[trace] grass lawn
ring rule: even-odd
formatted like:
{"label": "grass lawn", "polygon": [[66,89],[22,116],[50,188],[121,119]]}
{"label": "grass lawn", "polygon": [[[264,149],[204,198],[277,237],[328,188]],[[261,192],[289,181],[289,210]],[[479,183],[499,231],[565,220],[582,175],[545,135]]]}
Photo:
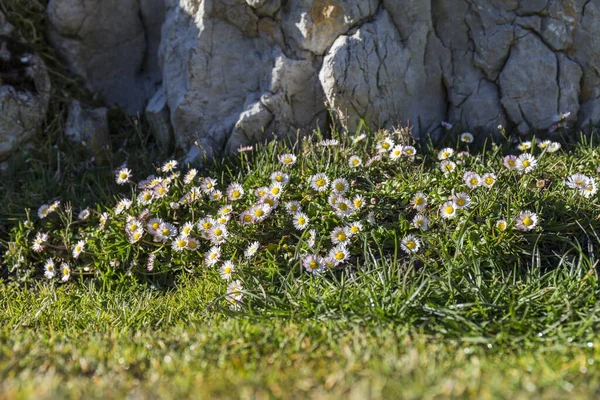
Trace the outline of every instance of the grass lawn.
{"label": "grass lawn", "polygon": [[[49,138],[10,162],[3,183],[2,213],[5,281],[0,285],[0,396],[7,398],[107,397],[328,398],[595,398],[600,393],[597,261],[598,204],[596,195],[587,197],[565,185],[565,179],[577,171],[595,177],[600,152],[587,137],[552,154],[533,148],[538,166],[528,174],[504,168],[502,155],[521,153],[508,144],[475,151],[457,164],[455,173],[444,173],[437,152],[419,147],[416,159],[382,160],[381,164],[356,170],[347,163],[352,154],[365,160],[387,136],[380,136],[371,143],[343,141],[336,146],[324,146],[316,140],[302,144],[297,164],[288,170],[290,181],[282,200],[299,200],[317,232],[317,247],[328,253],[330,231],[345,219],[327,210],[328,194],[319,195],[304,182],[319,171],[356,181],[351,190],[374,198],[357,217],[366,227],[348,247],[350,257],[343,268],[311,275],[302,261],[306,251],[306,231],[295,229],[285,210],[277,211],[259,227],[230,224],[232,232],[222,251],[238,265],[234,276],[243,283],[243,302],[227,302],[227,285],[217,266],[208,266],[202,259],[161,246],[156,250],[161,262],[150,274],[145,265],[145,253],[156,249],[150,242],[130,244],[113,206],[125,196],[136,198],[140,190],[115,184],[115,168],[127,158],[137,179],[156,171],[146,155],[153,148],[137,144],[116,154],[114,165],[97,167],[67,144]],[[290,150],[278,145],[261,146],[253,155],[206,167],[199,175],[214,176],[223,189],[228,182],[241,181],[247,193],[269,181],[272,172],[282,168],[278,157]],[[65,260],[83,231],[89,247],[81,259],[71,260],[70,282],[43,278],[43,262],[50,256]],[[471,204],[451,219],[439,216],[450,193],[468,192]],[[172,196],[151,211],[180,224],[191,216],[164,206],[190,189],[175,184]],[[59,196],[66,202],[60,217],[38,219],[36,207]],[[494,187],[467,188],[463,172],[496,173]],[[525,209],[537,212],[538,226],[528,232],[517,229],[514,220]],[[55,245],[39,254],[30,247],[39,230],[50,232]],[[89,206],[93,213],[85,223],[65,223],[70,199],[74,221],[79,210]],[[421,245],[414,255],[402,250],[401,238],[413,232]],[[255,237],[262,243],[258,254],[246,262],[240,254]],[[206,199],[196,209],[195,220],[222,207]],[[432,203],[423,211],[415,211],[414,194],[422,191]],[[413,227],[414,215],[427,215],[431,225],[426,232]],[[101,234],[97,227],[100,212],[110,212],[109,228]],[[502,216],[510,227],[501,232],[494,223]],[[139,253],[138,264],[129,265],[134,246]],[[239,210],[254,205],[250,194]],[[115,257],[125,261],[117,266],[108,264]],[[457,151],[467,146],[455,141]],[[131,214],[141,211],[134,205]]]}

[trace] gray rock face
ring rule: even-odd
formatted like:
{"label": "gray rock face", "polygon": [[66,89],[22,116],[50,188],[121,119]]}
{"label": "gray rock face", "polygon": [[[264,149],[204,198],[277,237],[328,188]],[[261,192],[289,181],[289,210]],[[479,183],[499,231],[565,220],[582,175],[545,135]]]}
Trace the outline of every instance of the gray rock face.
{"label": "gray rock face", "polygon": [[299,134],[328,126],[327,104],[336,118],[351,132],[363,121],[372,128],[410,123],[416,136],[439,133],[440,122],[446,120],[472,132],[493,132],[499,124],[522,133],[548,130],[558,113],[570,111],[572,121],[583,125],[600,122],[600,2],[585,0],[512,0],[498,1],[476,0],[114,0],[51,0],[48,8],[52,39],[74,71],[85,77],[89,85],[104,94],[106,99],[140,111],[152,94],[149,89],[161,80],[165,92],[154,97],[148,116],[160,118],[162,130],[170,124],[178,147],[191,151],[190,155],[227,151],[270,138],[296,139]]}
{"label": "gray rock face", "polygon": [[47,11],[49,26],[48,35],[51,41],[73,72],[83,77],[89,89],[100,94],[108,104],[117,104],[132,112],[143,110],[146,101],[156,89],[156,85],[160,80],[160,71],[157,61],[157,50],[160,37],[160,26],[164,16],[164,7],[161,0],[50,0]]}
{"label": "gray rock face", "polygon": [[[45,64],[37,55],[28,52],[26,53],[16,54],[8,43],[10,39],[3,36],[0,40],[0,56],[1,60],[0,83],[0,161],[9,157],[13,149],[32,138],[40,129],[46,114],[50,97],[51,85]],[[0,11],[0,34],[5,35],[13,33],[14,29],[6,20],[4,15]],[[16,58],[26,60],[26,64],[20,65],[12,70],[9,66]],[[4,82],[4,77],[11,78]]]}
{"label": "gray rock face", "polygon": [[107,115],[107,109],[102,107],[98,108],[89,108],[83,107],[79,101],[73,100],[70,105],[67,122],[65,129],[65,135],[72,141],[82,145],[95,160],[99,165],[109,159],[111,147],[110,136]]}

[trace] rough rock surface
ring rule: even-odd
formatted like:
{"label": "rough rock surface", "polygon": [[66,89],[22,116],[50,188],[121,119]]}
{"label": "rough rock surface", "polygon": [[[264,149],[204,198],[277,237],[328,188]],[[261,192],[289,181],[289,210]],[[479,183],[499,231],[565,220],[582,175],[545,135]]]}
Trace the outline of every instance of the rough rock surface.
{"label": "rough rock surface", "polygon": [[[28,51],[22,44],[14,47],[12,39],[3,35],[0,39],[0,161],[9,157],[13,149],[33,137],[40,128],[44,120],[50,97],[51,83],[44,62],[36,55]],[[0,34],[9,34],[14,32],[14,28],[6,21],[4,16],[0,11]]]}
{"label": "rough rock surface", "polygon": [[108,120],[107,115],[107,109],[102,107],[98,108],[89,108],[83,107],[79,101],[75,100],[70,103],[67,121],[65,129],[65,135],[72,141],[85,147],[97,163],[101,164],[109,159],[111,146]]}
{"label": "rough rock surface", "polygon": [[132,112],[143,110],[146,100],[152,95],[161,79],[157,58],[158,43],[160,39],[160,27],[164,18],[164,7],[163,0],[50,0],[47,10],[49,26],[48,33],[49,39],[74,72],[83,77],[90,90],[98,92],[108,104],[117,104]]}
{"label": "rough rock surface", "polygon": [[[211,154],[273,137],[295,139],[297,134],[328,126],[326,103],[349,130],[355,130],[362,119],[373,128],[410,123],[416,136],[439,132],[440,121],[447,120],[473,132],[492,131],[500,124],[523,133],[548,130],[558,113],[570,111],[572,121],[583,125],[600,122],[600,2],[587,0],[266,0],[163,0],[86,0],[50,0],[49,13],[54,41],[74,69],[109,100],[141,107],[150,96],[139,80],[155,83],[162,79],[164,98],[162,113],[168,112],[177,145],[194,153]],[[162,35],[157,57],[158,26],[163,14]]]}

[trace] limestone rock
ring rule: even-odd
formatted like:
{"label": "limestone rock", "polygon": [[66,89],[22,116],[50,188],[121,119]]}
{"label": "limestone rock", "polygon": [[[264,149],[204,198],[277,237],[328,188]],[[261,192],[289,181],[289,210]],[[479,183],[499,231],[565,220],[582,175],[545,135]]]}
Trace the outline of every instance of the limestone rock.
{"label": "limestone rock", "polygon": [[[100,94],[108,104],[117,104],[132,112],[143,110],[146,100],[154,93],[156,84],[160,79],[160,71],[157,64],[157,51],[160,34],[160,25],[163,18],[164,5],[161,0],[132,0],[50,0],[47,11],[49,26],[48,35],[50,40],[72,70],[84,79],[89,89]],[[150,32],[147,36],[145,28]]]}
{"label": "limestone rock", "polygon": [[100,164],[104,162],[109,158],[111,147],[109,128],[106,108],[91,108],[83,107],[79,101],[75,100],[70,103],[67,122],[65,129],[65,136],[74,142],[81,144],[84,148],[88,149],[90,155],[94,157],[96,162]]}
{"label": "limestone rock", "polygon": [[600,123],[600,3],[587,0],[503,0],[101,0],[49,0],[50,37],[73,70],[84,77],[89,87],[102,93],[108,103],[117,103],[135,111],[142,110],[161,80],[165,91],[155,95],[145,112],[164,147],[171,128],[176,146],[189,154],[187,160],[215,155],[270,138],[293,140],[315,128],[325,129],[328,123],[325,103],[332,107],[335,116],[352,132],[362,119],[373,128],[410,123],[416,136],[442,134],[438,127],[443,119],[474,133],[495,132],[498,124],[522,134],[547,131],[558,113],[571,112],[571,118],[581,126]]}
{"label": "limestone rock", "polygon": [[169,152],[174,143],[172,125],[171,127],[166,95],[164,88],[161,87],[150,100],[145,111],[146,118],[150,126],[151,131],[160,147],[164,151]]}
{"label": "limestone rock", "polygon": [[320,79],[331,107],[350,132],[355,131],[363,119],[371,126],[388,127],[401,124],[409,124],[415,127],[414,134],[432,132],[445,117],[446,103],[438,55],[428,52],[428,41],[438,40],[428,32],[428,23],[421,27],[413,25],[411,34],[407,36],[407,40],[402,40],[401,33],[394,24],[388,12],[382,11],[375,21],[361,26],[353,36],[343,36],[336,40],[325,59],[320,74]]}
{"label": "limestone rock", "polygon": [[[36,134],[44,121],[50,97],[51,83],[44,62],[35,54],[28,52],[17,54],[14,49],[22,50],[22,45],[7,37],[0,37],[0,51],[2,59],[0,74],[0,121],[0,161],[8,158],[14,148],[26,142]],[[12,60],[18,58],[15,65]],[[0,19],[4,18],[0,12]]]}

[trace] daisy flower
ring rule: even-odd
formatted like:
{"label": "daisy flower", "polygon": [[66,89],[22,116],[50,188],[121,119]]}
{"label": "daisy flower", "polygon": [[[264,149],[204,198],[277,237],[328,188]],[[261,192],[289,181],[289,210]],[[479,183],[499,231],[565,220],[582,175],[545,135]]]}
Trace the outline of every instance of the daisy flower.
{"label": "daisy flower", "polygon": [[353,199],[352,202],[353,207],[357,210],[361,209],[365,204],[365,200],[364,196],[360,195],[356,195]]}
{"label": "daisy flower", "polygon": [[394,146],[394,142],[390,138],[386,138],[381,141],[378,142],[376,148],[379,153],[385,153],[391,150]]}
{"label": "daisy flower", "polygon": [[317,144],[320,146],[325,147],[339,146],[339,141],[335,139],[325,139],[327,140],[323,140]]}
{"label": "daisy flower", "polygon": [[309,221],[308,217],[305,213],[301,212],[298,212],[293,215],[293,223],[294,227],[298,230],[303,230],[307,228]]}
{"label": "daisy flower", "polygon": [[233,262],[234,261],[228,260],[224,262],[219,271],[220,275],[222,279],[227,281],[231,279],[231,275],[235,270],[235,266]]}
{"label": "daisy flower", "polygon": [[35,239],[34,238],[32,249],[36,252],[42,252],[44,249],[44,243],[46,243],[48,238],[48,234],[46,233],[37,233]]}
{"label": "daisy flower", "polygon": [[191,235],[193,231],[194,225],[192,222],[187,222],[181,227],[180,231],[180,235],[184,237],[187,237]]}
{"label": "daisy flower", "polygon": [[517,157],[513,155],[508,155],[503,158],[503,163],[506,168],[510,170],[516,170],[517,168]]}
{"label": "daisy flower", "polygon": [[283,187],[282,183],[276,182],[271,185],[268,190],[270,195],[274,196],[276,198],[280,197],[282,195],[283,191]]}
{"label": "daisy flower", "polygon": [[469,132],[465,132],[461,134],[460,137],[461,142],[469,144],[473,142],[474,140],[474,136]]}
{"label": "daisy flower", "polygon": [[163,220],[159,218],[151,218],[146,225],[146,229],[149,233],[153,235],[157,235],[158,230],[160,226],[163,222]]}
{"label": "daisy flower", "polygon": [[499,219],[495,224],[495,228],[502,232],[504,232],[507,228],[508,225],[506,220],[502,219]]}
{"label": "daisy flower", "polygon": [[172,237],[176,237],[178,232],[177,228],[172,224],[167,222],[162,222],[159,226],[156,232],[156,235],[160,240],[164,241]]}
{"label": "daisy flower", "polygon": [[127,232],[128,239],[131,244],[135,243],[142,239],[144,232],[140,227],[139,229],[135,230],[132,232]]}
{"label": "daisy flower", "polygon": [[316,230],[314,229],[312,229],[308,231],[309,236],[307,240],[307,246],[310,248],[314,248],[316,241]]}
{"label": "daisy flower", "polygon": [[246,210],[241,213],[239,218],[241,226],[242,225],[248,225],[254,222],[255,222],[254,219],[252,212],[252,210]]}
{"label": "daisy flower", "polygon": [[349,187],[349,183],[346,179],[342,178],[337,178],[332,182],[331,187],[333,192],[342,195],[348,191]]}
{"label": "daisy flower", "polygon": [[189,184],[193,182],[198,173],[197,169],[190,169],[185,175],[183,180],[184,184],[188,185]]}
{"label": "daisy flower", "polygon": [[272,195],[269,194],[260,199],[260,203],[267,204],[270,206],[272,210],[276,209],[279,205],[279,199],[276,197]]}
{"label": "daisy flower", "polygon": [[531,141],[528,141],[520,143],[518,146],[517,146],[519,150],[523,151],[527,151],[527,150],[531,149],[532,145],[532,143]]}
{"label": "daisy flower", "polygon": [[423,231],[427,231],[429,228],[429,223],[430,223],[429,219],[425,216],[421,214],[417,214],[413,219],[412,223],[414,227]]}
{"label": "daisy flower", "polygon": [[561,149],[561,144],[557,142],[551,142],[546,149],[546,150],[548,153],[552,153],[556,152]]}
{"label": "daisy flower", "polygon": [[447,219],[451,219],[455,217],[456,215],[457,208],[456,204],[452,201],[447,201],[440,207],[440,211],[442,218]]}
{"label": "daisy flower", "polygon": [[234,201],[238,200],[242,198],[244,194],[244,190],[242,186],[238,183],[233,183],[228,186],[228,187],[226,191],[227,199],[228,197],[229,201]]}
{"label": "daisy flower", "polygon": [[340,196],[337,201],[334,207],[334,210],[337,215],[341,217],[346,217],[354,213],[355,211],[355,207],[353,206],[353,202],[347,199]]}
{"label": "daisy flower", "polygon": [[279,155],[279,160],[281,164],[288,166],[294,165],[296,162],[296,156],[292,154],[281,154],[283,155]]}
{"label": "daisy flower", "polygon": [[440,168],[444,175],[448,175],[456,170],[456,163],[450,160],[443,160],[440,164]]}
{"label": "daisy flower", "polygon": [[101,214],[99,221],[99,228],[102,232],[104,230],[109,217],[109,213],[107,212],[105,212]]}
{"label": "daisy flower", "polygon": [[403,149],[404,149],[402,145],[397,145],[392,148],[393,149],[389,152],[389,156],[391,160],[396,160],[400,158],[403,154]]}
{"label": "daisy flower", "polygon": [[522,211],[519,215],[515,220],[516,226],[518,230],[525,231],[530,231],[536,228],[538,222],[538,218],[536,214],[530,211]]}
{"label": "daisy flower", "polygon": [[254,222],[258,222],[262,221],[268,217],[272,210],[272,208],[269,204],[263,203],[259,204],[256,204],[251,210],[251,214],[253,218]]}
{"label": "daisy flower", "polygon": [[496,180],[497,179],[495,174],[493,173],[487,173],[482,176],[482,181],[481,183],[484,187],[489,188],[490,188],[495,184]]}
{"label": "daisy flower", "polygon": [[209,194],[209,198],[213,201],[220,201],[223,197],[223,193],[219,190],[214,190]]}
{"label": "daisy flower", "polygon": [[73,247],[72,255],[76,260],[85,249],[85,243],[83,240],[79,240],[81,241],[78,241],[74,248]]}
{"label": "daisy flower", "polygon": [[168,194],[170,187],[169,185],[165,183],[161,183],[153,187],[152,191],[153,191],[154,196],[158,198],[162,198],[166,196]]}
{"label": "daisy flower", "polygon": [[482,183],[482,178],[476,173],[471,171],[468,171],[463,175],[463,179],[465,183],[468,188],[473,189],[481,185]]}
{"label": "daisy flower", "polygon": [[531,172],[535,168],[537,164],[537,159],[536,161],[535,157],[528,153],[522,153],[517,159],[516,163],[516,167],[520,172],[527,173]]}
{"label": "daisy flower", "polygon": [[405,146],[403,149],[403,154],[407,156],[411,157],[415,155],[416,155],[416,149],[412,146]]}
{"label": "daisy flower", "polygon": [[312,176],[309,181],[310,185],[313,189],[314,190],[318,192],[322,192],[326,191],[329,185],[329,181],[328,177],[324,174],[323,173],[319,173]]}
{"label": "daisy flower", "polygon": [[321,258],[317,255],[312,254],[305,256],[302,262],[303,266],[306,270],[308,272],[314,275],[318,275],[324,271],[324,267]]}
{"label": "daisy flower", "polygon": [[44,267],[44,275],[47,279],[51,279],[54,278],[56,274],[55,265],[54,261],[50,258],[45,262]]}
{"label": "daisy flower", "polygon": [[42,219],[48,216],[50,212],[49,206],[46,204],[42,204],[38,209],[38,213],[37,211],[38,218]]}
{"label": "daisy flower", "polygon": [[583,195],[584,197],[588,198],[596,194],[597,192],[597,186],[595,181],[593,178],[589,178],[588,182],[586,184],[583,188],[579,189],[579,193]]}
{"label": "daisy flower", "polygon": [[186,249],[188,241],[186,236],[182,235],[179,235],[173,242],[172,240],[171,246],[174,251],[182,251]]}
{"label": "daisy flower", "polygon": [[549,140],[546,140],[539,142],[537,145],[539,149],[544,150],[548,148],[551,144],[552,142]]}
{"label": "daisy flower", "polygon": [[178,165],[178,162],[175,160],[170,160],[163,165],[161,169],[164,172],[170,172],[176,169]]}
{"label": "daisy flower", "polygon": [[117,172],[116,177],[116,183],[120,185],[127,184],[130,180],[131,174],[131,170],[127,168],[122,168]]}
{"label": "daisy flower", "polygon": [[272,183],[277,183],[282,185],[282,186],[286,185],[289,181],[289,175],[281,171],[274,171],[270,176]]}
{"label": "daisy flower", "polygon": [[220,259],[221,255],[221,250],[219,246],[214,246],[209,249],[209,251],[205,253],[204,258],[205,262],[207,266],[212,266],[216,264]]}
{"label": "daisy flower", "polygon": [[417,253],[421,246],[421,242],[418,238],[411,234],[410,234],[403,238],[401,242],[401,246],[402,250],[408,254],[410,254]]}
{"label": "daisy flower", "polygon": [[590,182],[590,178],[586,175],[580,173],[576,173],[568,177],[565,183],[569,188],[574,189],[583,189]]}
{"label": "daisy flower", "polygon": [[421,192],[417,192],[413,197],[411,201],[411,203],[414,209],[418,211],[422,211],[427,207],[428,203],[427,197]]}
{"label": "daisy flower", "polygon": [[362,160],[360,157],[356,156],[351,156],[348,163],[350,168],[356,168],[362,165]]}
{"label": "daisy flower", "polygon": [[86,220],[90,215],[90,210],[87,208],[86,208],[79,213],[78,218],[80,220]]}
{"label": "daisy flower", "polygon": [[142,223],[135,218],[131,218],[127,223],[126,225],[126,229],[127,233],[130,233],[138,230],[142,228]]}
{"label": "daisy flower", "polygon": [[347,229],[351,235],[355,235],[363,231],[363,224],[359,221],[357,221],[352,223],[347,226]]}
{"label": "daisy flower", "polygon": [[143,205],[147,205],[151,203],[153,199],[154,196],[152,192],[148,190],[143,190],[137,197],[138,202]]}
{"label": "daisy flower", "polygon": [[154,269],[154,265],[156,258],[156,254],[154,253],[150,253],[148,256],[146,264],[146,268],[148,272],[150,272]]}
{"label": "daisy flower", "polygon": [[126,199],[121,199],[117,204],[115,208],[115,213],[118,215],[122,213],[130,208],[132,204],[132,200]]}
{"label": "daisy flower", "polygon": [[256,241],[252,243],[245,249],[244,255],[246,258],[250,258],[254,256],[257,252],[259,248],[260,244],[258,241]]}
{"label": "daisy flower", "polygon": [[439,151],[437,156],[440,161],[446,160],[453,156],[454,154],[454,150],[451,148],[445,148]]}
{"label": "daisy flower", "polygon": [[225,242],[228,236],[228,230],[226,226],[222,224],[215,224],[212,229],[211,229],[209,238],[211,242],[215,245],[221,244],[221,243]]}
{"label": "daisy flower", "polygon": [[333,244],[347,243],[349,240],[351,235],[346,227],[337,227],[331,232],[330,237]]}
{"label": "daisy flower", "polygon": [[294,213],[302,211],[302,209],[300,203],[297,201],[289,201],[285,204],[285,208],[288,213],[293,215]]}
{"label": "daisy flower", "polygon": [[240,303],[243,297],[243,288],[241,283],[238,279],[230,283],[227,288],[226,296],[225,297],[228,302],[233,305]]}
{"label": "daisy flower", "polygon": [[70,278],[70,273],[71,271],[69,265],[63,262],[62,264],[61,262],[61,279],[63,282],[67,282]]}
{"label": "daisy flower", "polygon": [[201,185],[200,184],[201,189],[205,194],[209,194],[213,192],[216,188],[217,182],[215,179],[208,177],[203,179]]}
{"label": "daisy flower", "polygon": [[460,192],[452,196],[450,200],[453,201],[456,206],[457,209],[460,209],[468,207],[471,203],[471,199],[469,195],[468,194],[463,192]]}
{"label": "daisy flower", "polygon": [[349,257],[349,252],[345,244],[338,244],[329,251],[329,257],[331,257],[334,261],[336,266],[342,263],[348,259]]}

